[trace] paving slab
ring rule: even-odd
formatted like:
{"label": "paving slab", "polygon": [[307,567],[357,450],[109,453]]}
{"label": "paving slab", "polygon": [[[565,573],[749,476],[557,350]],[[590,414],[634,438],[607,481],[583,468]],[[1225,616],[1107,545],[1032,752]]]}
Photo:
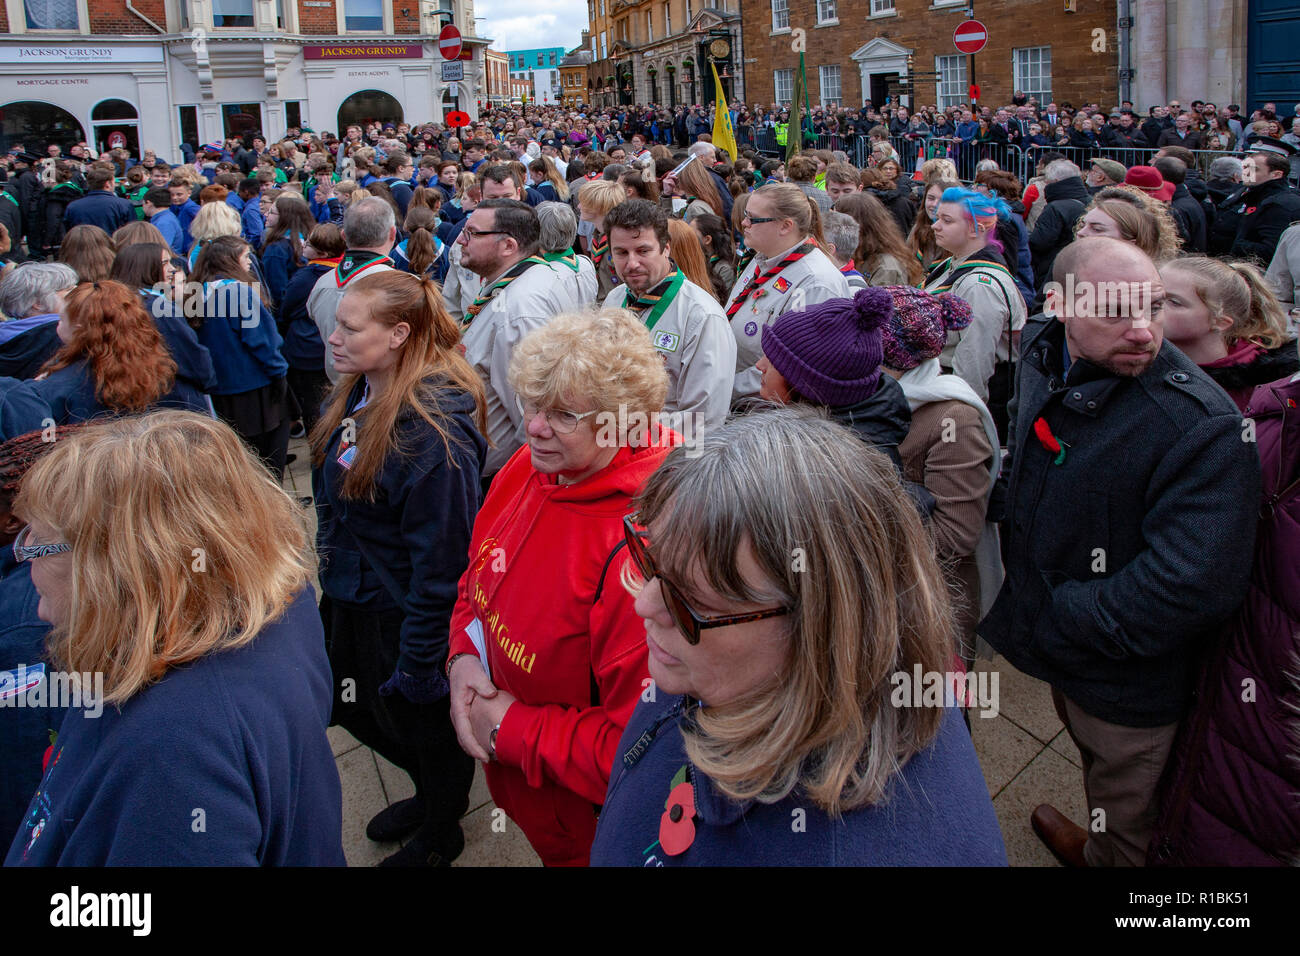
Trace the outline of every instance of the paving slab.
{"label": "paving slab", "polygon": [[377,844],[365,837],[365,827],[369,820],[388,805],[373,753],[366,747],[356,747],[336,759],[342,786],[343,829],[342,842],[348,866],[374,866],[385,857],[399,850],[399,843]]}
{"label": "paving slab", "polygon": [[999,655],[991,661],[977,662],[976,670],[989,670],[998,672],[999,713],[1043,743],[1048,745],[1064,726],[1054,710],[1049,685],[1016,669]]}
{"label": "paving slab", "polygon": [[993,718],[980,718],[975,711],[971,719],[971,735],[989,790],[990,797],[996,797],[1044,748],[1044,744],[1000,714]]}
{"label": "paving slab", "polygon": [[461,867],[508,867],[541,866],[541,861],[517,825],[490,803],[468,815],[462,822],[466,840],[465,850],[453,865]]}
{"label": "paving slab", "polygon": [[1014,866],[1060,866],[1055,858],[1032,831],[1029,818],[1034,808],[1041,803],[1049,803],[1079,825],[1086,825],[1087,819],[1081,771],[1053,749],[1046,747],[993,800],[1002,831],[1009,863]]}

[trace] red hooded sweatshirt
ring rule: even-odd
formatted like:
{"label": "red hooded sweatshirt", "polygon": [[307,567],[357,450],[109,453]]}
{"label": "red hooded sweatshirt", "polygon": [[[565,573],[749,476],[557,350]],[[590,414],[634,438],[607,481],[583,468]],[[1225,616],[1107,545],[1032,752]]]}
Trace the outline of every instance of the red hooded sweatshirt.
{"label": "red hooded sweatshirt", "polygon": [[578,484],[562,485],[533,469],[528,446],[521,448],[495,477],[475,523],[469,567],[461,579],[451,623],[450,656],[476,651],[465,628],[476,618],[482,623],[492,683],[518,698],[505,715],[496,739],[497,762],[486,765],[486,777],[493,799],[518,824],[546,865],[586,865],[621,734],[649,678],[644,626],[619,578],[628,555],[623,547],[609,560],[624,535],[622,520],[632,509],[631,499],[681,436],[666,429],[648,448],[621,448],[608,466]]}

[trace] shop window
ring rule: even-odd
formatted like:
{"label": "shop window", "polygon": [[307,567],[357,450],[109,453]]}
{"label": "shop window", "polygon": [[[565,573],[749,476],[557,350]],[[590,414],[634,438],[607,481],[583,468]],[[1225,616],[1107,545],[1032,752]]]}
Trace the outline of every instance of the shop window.
{"label": "shop window", "polygon": [[199,141],[197,106],[178,106],[178,127],[180,135],[179,142],[187,142],[197,145]]}
{"label": "shop window", "polygon": [[19,144],[28,150],[44,154],[46,145],[53,143],[60,145],[66,155],[71,146],[85,139],[85,134],[81,125],[73,115],[62,108],[40,101],[21,101],[3,105],[0,109],[0,150],[6,151]]}
{"label": "shop window", "polygon": [[263,129],[262,121],[261,103],[250,103],[248,104],[223,104],[221,108],[223,123],[223,136],[227,138],[233,136],[241,136],[247,133],[261,133]]}
{"label": "shop window", "polygon": [[382,31],[384,27],[383,6],[382,0],[343,0],[344,8],[345,30],[350,31]]}

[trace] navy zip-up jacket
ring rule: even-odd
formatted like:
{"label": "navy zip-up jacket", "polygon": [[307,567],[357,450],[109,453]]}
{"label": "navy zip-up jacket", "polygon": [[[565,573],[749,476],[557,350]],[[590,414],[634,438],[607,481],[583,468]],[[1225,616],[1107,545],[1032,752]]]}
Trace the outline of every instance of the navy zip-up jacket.
{"label": "navy zip-up jacket", "polygon": [[217,387],[217,380],[210,352],[199,340],[196,332],[178,312],[174,304],[165,297],[142,288],[141,295],[143,304],[154,320],[168,347],[170,354],[178,366],[177,377],[178,383],[183,381],[199,393],[210,394]]}
{"label": "navy zip-up jacket", "polygon": [[20,698],[31,700],[28,689],[47,679],[50,668],[45,661],[44,643],[51,627],[36,616],[40,598],[31,581],[31,562],[17,563],[11,546],[0,547],[0,697],[8,706],[0,707],[0,831],[6,840],[18,830],[29,802],[41,781],[43,756],[50,743],[49,734],[61,725],[65,711],[62,707],[11,706]]}
{"label": "navy zip-up jacket", "polygon": [[0,442],[23,434],[42,429],[47,418],[51,417],[50,409],[35,391],[33,381],[22,381],[9,377],[0,377]]}
{"label": "navy zip-up jacket", "polygon": [[0,375],[21,379],[33,379],[44,364],[58,351],[62,344],[57,333],[58,313],[53,313],[0,321]]}
{"label": "navy zip-up jacket", "polygon": [[292,244],[288,237],[282,237],[267,245],[261,252],[261,260],[267,288],[274,308],[279,308],[290,280],[302,263],[294,254]]}
{"label": "navy zip-up jacket", "polygon": [[[322,590],[334,600],[379,611],[400,607],[403,612],[398,659],[399,669],[415,677],[428,676],[445,666],[451,621],[459,580],[468,565],[470,539],[481,496],[480,475],[486,459],[486,442],[474,423],[475,402],[469,394],[443,385],[436,394],[452,444],[451,460],[441,438],[413,410],[407,409],[397,423],[405,456],[390,455],[376,479],[375,501],[342,497],[345,466],[339,463],[342,426],[333,432],[321,464],[313,468],[313,487],[318,519],[317,541]],[[367,387],[361,378],[349,398],[348,409],[356,409]],[[357,420],[358,433],[364,420]]]}
{"label": "navy zip-up jacket", "polygon": [[261,388],[286,375],[288,365],[279,351],[282,341],[273,318],[251,288],[233,280],[206,283],[203,324],[198,328],[198,340],[210,351],[218,383],[211,394],[224,395],[239,394]]}
{"label": "navy zip-up jacket", "polygon": [[173,669],[119,706],[70,710],[62,723],[52,759],[9,850],[6,866],[344,866],[341,842],[341,787],[326,731],[332,708],[332,678],[314,591],[307,585],[294,598],[284,614],[242,648],[211,654]]}
{"label": "navy zip-up jacket", "polygon": [[110,235],[118,228],[136,220],[135,208],[131,201],[117,196],[107,190],[96,190],[68,204],[63,217],[64,226],[68,229],[83,224],[98,226]]}

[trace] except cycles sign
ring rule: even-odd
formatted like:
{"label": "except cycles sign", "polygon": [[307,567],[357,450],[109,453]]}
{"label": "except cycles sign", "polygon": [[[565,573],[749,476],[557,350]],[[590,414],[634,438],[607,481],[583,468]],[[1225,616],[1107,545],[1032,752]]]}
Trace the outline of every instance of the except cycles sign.
{"label": "except cycles sign", "polygon": [[959,52],[965,54],[975,54],[983,50],[987,43],[988,37],[987,29],[981,21],[972,19],[964,22],[958,26],[954,32],[954,45]]}

